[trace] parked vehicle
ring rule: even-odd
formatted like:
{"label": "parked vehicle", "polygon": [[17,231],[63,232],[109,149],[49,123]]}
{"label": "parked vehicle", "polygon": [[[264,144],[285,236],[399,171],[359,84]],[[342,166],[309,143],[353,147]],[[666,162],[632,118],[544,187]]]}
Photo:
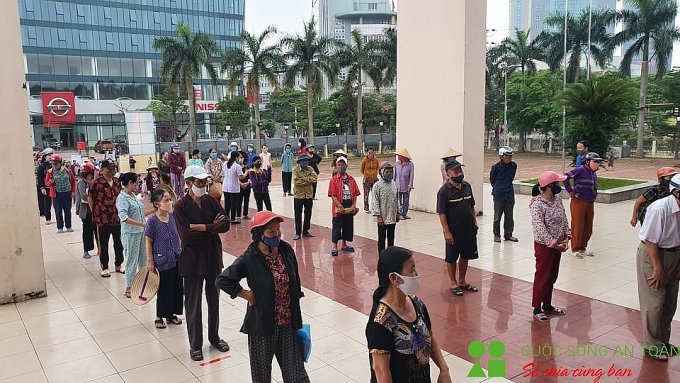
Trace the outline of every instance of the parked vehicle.
{"label": "parked vehicle", "polygon": [[112,151],[116,148],[116,144],[113,141],[109,140],[100,140],[95,144],[94,148],[95,152],[102,154],[109,150]]}
{"label": "parked vehicle", "polygon": [[47,146],[52,148],[55,149],[61,149],[61,143],[58,139],[54,138],[49,138],[47,142]]}

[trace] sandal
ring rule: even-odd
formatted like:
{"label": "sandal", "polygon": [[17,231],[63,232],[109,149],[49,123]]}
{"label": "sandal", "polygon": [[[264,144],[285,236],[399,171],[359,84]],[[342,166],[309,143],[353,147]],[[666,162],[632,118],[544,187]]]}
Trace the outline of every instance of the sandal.
{"label": "sandal", "polygon": [[332,251],[331,249],[331,255],[334,256],[338,256],[338,250],[333,249]]}
{"label": "sandal", "polygon": [[119,267],[115,269],[115,271],[116,273],[125,274],[125,270]]}
{"label": "sandal", "polygon": [[346,246],[342,249],[348,252],[353,252],[355,251],[354,247],[350,246]]}
{"label": "sandal", "polygon": [[645,349],[644,354],[657,361],[666,362],[668,362],[668,355],[659,351],[655,354],[652,354],[651,350],[649,348]]}
{"label": "sandal", "polygon": [[127,290],[124,292],[124,296],[127,298],[131,298],[131,292],[130,290]]}
{"label": "sandal", "polygon": [[180,325],[184,322],[181,319],[176,316],[173,315],[173,316],[167,319],[167,322],[176,325]]}
{"label": "sandal", "polygon": [[155,327],[155,328],[159,329],[163,329],[166,328],[166,325],[164,320],[162,319],[157,319],[154,321]]}
{"label": "sandal", "polygon": [[217,350],[221,352],[225,352],[229,351],[230,348],[227,342],[221,339],[216,343],[215,343],[211,345],[217,349]]}
{"label": "sandal", "polygon": [[190,356],[193,361],[202,361],[203,359],[203,357],[202,350],[190,350]]}
{"label": "sandal", "polygon": [[101,272],[100,276],[104,278],[106,278],[110,277],[110,273],[108,269],[103,269]]}
{"label": "sandal", "polygon": [[680,351],[680,349],[676,346],[669,343],[662,343],[662,345],[667,351],[668,349],[667,354],[670,356],[678,355]]}
{"label": "sandal", "polygon": [[538,313],[533,314],[533,316],[538,322],[545,323],[549,321],[548,317],[542,312]]}
{"label": "sandal", "polygon": [[564,315],[566,314],[566,310],[559,308],[551,306],[543,306],[543,308],[542,308],[545,313],[556,315]]}
{"label": "sandal", "polygon": [[467,284],[465,285],[461,285],[458,287],[462,290],[468,291],[477,292],[479,291],[477,287],[473,285]]}
{"label": "sandal", "polygon": [[463,292],[461,287],[459,286],[457,287],[452,287],[449,289],[450,293],[456,296],[463,296]]}

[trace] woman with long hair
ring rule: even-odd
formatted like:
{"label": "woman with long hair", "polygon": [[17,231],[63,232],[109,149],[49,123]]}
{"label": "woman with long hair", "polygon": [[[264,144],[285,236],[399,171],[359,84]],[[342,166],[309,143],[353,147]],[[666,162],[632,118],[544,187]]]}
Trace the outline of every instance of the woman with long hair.
{"label": "woman with long hair", "polygon": [[228,156],[228,160],[223,166],[224,181],[222,190],[224,195],[224,205],[227,219],[230,219],[231,223],[240,223],[239,214],[239,207],[241,195],[241,181],[240,179],[243,175],[243,171],[241,165],[243,158],[239,151],[231,151]]}
{"label": "woman with long hair", "polygon": [[432,332],[432,325],[426,306],[416,295],[420,287],[420,277],[417,272],[415,258],[410,250],[400,247],[390,247],[380,252],[377,268],[379,285],[373,295],[373,305],[366,329],[366,334],[371,370],[371,383],[389,382],[398,383],[430,383],[430,358],[441,371],[437,383],[451,382],[448,365],[444,359],[442,352]]}

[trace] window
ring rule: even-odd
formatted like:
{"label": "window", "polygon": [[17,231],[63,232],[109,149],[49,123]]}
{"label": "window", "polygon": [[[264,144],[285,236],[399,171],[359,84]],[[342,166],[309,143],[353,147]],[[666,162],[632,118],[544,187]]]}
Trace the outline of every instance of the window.
{"label": "window", "polygon": [[55,72],[54,67],[54,63],[52,55],[43,54],[39,54],[41,55],[38,55],[39,64],[39,68],[38,73],[41,74],[54,74]]}
{"label": "window", "polygon": [[535,16],[535,20],[540,20],[540,16]]}
{"label": "window", "polygon": [[59,75],[65,75],[69,74],[69,70],[68,65],[67,56],[55,55],[54,57],[53,55],[54,65],[54,74]]}
{"label": "window", "polygon": [[27,67],[26,69],[28,74],[38,74],[39,72],[39,62],[38,55],[36,54],[26,54],[26,59]]}
{"label": "window", "polygon": [[171,24],[174,28],[178,23],[178,18],[176,14],[172,14],[171,17]]}
{"label": "window", "polygon": [[536,10],[540,10],[541,9],[541,5],[540,4],[536,4],[535,8]]}
{"label": "window", "polygon": [[112,20],[111,9],[108,7],[104,7],[104,19],[108,20]]}
{"label": "window", "polygon": [[55,2],[56,12],[56,14],[63,17],[64,15],[64,11],[62,2]]}
{"label": "window", "polygon": [[71,75],[81,75],[83,74],[82,65],[82,61],[80,56],[69,56],[67,57],[68,67],[68,74]]}
{"label": "window", "polygon": [[377,10],[378,8],[378,4],[376,3],[368,3],[368,9],[371,10]]}
{"label": "window", "polygon": [[[132,23],[137,23],[137,15],[136,10],[130,10],[130,20]],[[134,24],[132,25],[135,26]]]}

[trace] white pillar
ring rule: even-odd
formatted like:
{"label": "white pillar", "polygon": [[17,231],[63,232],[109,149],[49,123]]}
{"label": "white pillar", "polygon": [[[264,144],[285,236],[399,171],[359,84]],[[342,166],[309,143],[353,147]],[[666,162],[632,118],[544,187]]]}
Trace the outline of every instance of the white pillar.
{"label": "white pillar", "polygon": [[651,156],[654,157],[656,156],[657,148],[657,142],[658,141],[654,140],[652,142]]}
{"label": "white pillar", "polygon": [[[436,0],[400,1],[398,44],[399,91],[397,121],[397,148],[406,147],[413,158],[415,166],[415,188],[411,196],[411,205],[416,209],[432,212],[436,210],[436,193],[441,186],[440,157],[448,147],[463,151],[463,157],[459,159],[464,164],[465,180],[472,184],[477,210],[483,208],[483,174],[489,171],[484,168],[484,121],[486,1],[474,0],[440,1]],[[443,62],[453,70],[439,70],[430,75],[423,75],[431,66]]]}
{"label": "white pillar", "polygon": [[25,80],[18,10],[17,6],[8,6],[0,14],[0,50],[3,54],[3,58],[0,62],[0,83],[4,84],[0,92],[0,113],[6,121],[0,126],[0,150],[6,163],[0,169],[0,178],[6,186],[0,189],[0,243],[0,304],[26,300],[46,295],[46,288],[39,218],[32,155],[27,97],[22,87]]}

